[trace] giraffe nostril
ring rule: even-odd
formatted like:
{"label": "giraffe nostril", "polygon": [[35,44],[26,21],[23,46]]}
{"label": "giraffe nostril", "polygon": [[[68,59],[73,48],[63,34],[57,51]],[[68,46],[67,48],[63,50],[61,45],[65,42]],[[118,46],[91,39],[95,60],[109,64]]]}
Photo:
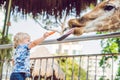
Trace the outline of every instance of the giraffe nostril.
{"label": "giraffe nostril", "polygon": [[80,27],[84,25],[82,24],[77,20],[79,19],[71,19],[71,21],[70,19],[68,24],[70,28]]}
{"label": "giraffe nostril", "polygon": [[86,16],[84,16],[77,20],[82,24],[84,24],[88,21],[95,20],[97,17],[97,15],[89,15],[85,17]]}
{"label": "giraffe nostril", "polygon": [[81,23],[85,23],[83,22],[87,21],[87,18],[83,17],[82,17],[79,19],[77,20]]}

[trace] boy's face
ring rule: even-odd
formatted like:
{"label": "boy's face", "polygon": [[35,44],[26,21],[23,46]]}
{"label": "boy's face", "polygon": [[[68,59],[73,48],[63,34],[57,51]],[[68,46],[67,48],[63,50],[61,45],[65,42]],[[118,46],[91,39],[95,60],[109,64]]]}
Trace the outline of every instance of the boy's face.
{"label": "boy's face", "polygon": [[30,41],[30,39],[29,38],[25,38],[23,41],[23,43],[24,43],[28,44]]}

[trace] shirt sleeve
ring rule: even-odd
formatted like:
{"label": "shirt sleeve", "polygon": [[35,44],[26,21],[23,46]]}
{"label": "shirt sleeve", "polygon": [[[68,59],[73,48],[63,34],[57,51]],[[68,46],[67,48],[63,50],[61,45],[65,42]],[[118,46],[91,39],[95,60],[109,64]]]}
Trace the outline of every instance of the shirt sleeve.
{"label": "shirt sleeve", "polygon": [[25,44],[24,46],[27,50],[31,50],[30,49],[29,46],[28,48],[29,44]]}

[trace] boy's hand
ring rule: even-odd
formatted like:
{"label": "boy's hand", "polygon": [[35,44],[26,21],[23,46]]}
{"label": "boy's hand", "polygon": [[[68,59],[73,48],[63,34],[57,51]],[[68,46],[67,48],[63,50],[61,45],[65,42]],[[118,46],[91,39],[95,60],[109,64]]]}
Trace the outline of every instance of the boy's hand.
{"label": "boy's hand", "polygon": [[55,33],[55,31],[51,31],[50,33],[49,31],[49,35],[51,35]]}
{"label": "boy's hand", "polygon": [[44,35],[44,38],[46,38],[51,35],[55,33],[53,30],[52,32],[48,32],[44,33],[43,37]]}

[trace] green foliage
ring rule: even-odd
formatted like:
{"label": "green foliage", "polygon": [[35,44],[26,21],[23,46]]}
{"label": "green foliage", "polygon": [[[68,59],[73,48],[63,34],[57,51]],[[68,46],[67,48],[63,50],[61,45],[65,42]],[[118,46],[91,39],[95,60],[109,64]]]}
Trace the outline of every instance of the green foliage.
{"label": "green foliage", "polygon": [[[2,59],[10,59],[12,57],[10,56],[12,49],[11,48],[9,49],[0,49],[0,55],[1,53],[0,57],[0,61]],[[11,35],[7,36],[3,38],[0,39],[0,44],[10,44],[11,42]]]}
{"label": "green foliage", "polygon": [[[80,67],[78,63],[77,62],[79,61],[75,60],[71,59],[72,58],[62,58],[58,61],[60,61],[60,65],[66,75],[66,80],[71,80],[72,79],[72,75],[73,75],[73,79],[75,80],[79,80],[77,79],[80,78],[80,80],[86,80],[86,71]],[[73,62],[74,61],[74,64]],[[79,77],[78,78],[78,76],[79,76]]]}
{"label": "green foliage", "polygon": [[[3,67],[3,62],[1,62],[1,61],[5,60],[9,60],[11,58],[12,48],[7,48],[9,49],[0,49],[0,75],[1,78]],[[7,44],[11,43],[11,35],[7,36],[3,38],[2,39],[2,35],[0,35],[0,44]]]}
{"label": "green foliage", "polygon": [[[105,39],[101,41],[101,45],[103,49],[102,48],[102,53],[105,54],[112,54],[110,53],[114,54],[117,54],[119,51],[119,47],[120,47],[117,42],[118,42],[119,38],[108,38],[110,39]],[[103,65],[107,63],[105,62],[110,58],[112,58],[112,56],[103,56],[99,64],[100,64],[101,67]],[[117,60],[118,56],[113,56],[114,60]]]}
{"label": "green foliage", "polygon": [[90,4],[90,8],[93,9],[95,6],[92,4]]}
{"label": "green foliage", "polygon": [[118,46],[119,48],[117,41],[116,43],[116,39],[112,38],[110,38],[108,39],[102,40],[101,43],[102,49],[103,47],[102,53],[118,53]]}
{"label": "green foliage", "polygon": [[120,80],[120,63],[117,65],[119,65],[118,69],[115,80]]}
{"label": "green foliage", "polygon": [[101,76],[99,80],[104,80],[103,76],[102,78]]}
{"label": "green foliage", "polygon": [[[103,54],[118,54],[120,51],[120,38],[108,38],[110,39],[105,39],[101,40],[101,47],[103,48],[102,51]],[[109,67],[110,69],[111,65],[111,64],[106,62],[108,61],[107,60],[111,58],[113,58],[115,62],[118,58],[118,56],[116,55],[114,56],[103,56],[99,63],[100,67],[102,67],[104,70],[104,67]],[[120,77],[120,64],[117,66],[119,66],[118,69],[115,80],[119,80],[120,79],[119,75]],[[109,32],[104,32],[104,33],[101,34],[103,34],[105,34]],[[100,34],[102,33],[100,32],[97,33]],[[101,79],[99,80],[102,80],[102,76]]]}

